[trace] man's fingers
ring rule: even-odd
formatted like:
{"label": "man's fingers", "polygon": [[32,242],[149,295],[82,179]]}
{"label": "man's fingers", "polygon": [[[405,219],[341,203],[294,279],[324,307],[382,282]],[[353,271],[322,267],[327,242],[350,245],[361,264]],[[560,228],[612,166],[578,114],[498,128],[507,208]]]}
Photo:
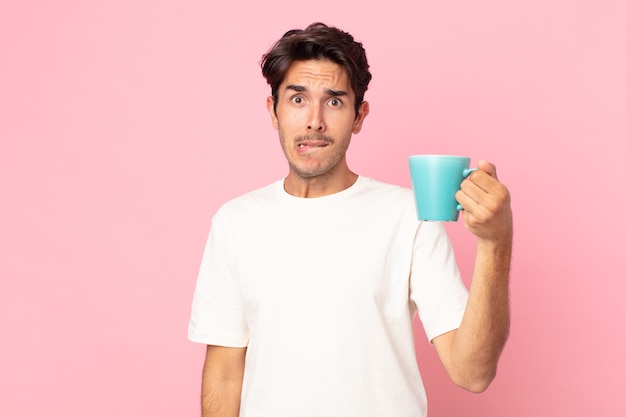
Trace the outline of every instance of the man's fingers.
{"label": "man's fingers", "polygon": [[478,169],[487,173],[492,177],[497,178],[496,165],[492,164],[485,160],[479,160],[477,164]]}

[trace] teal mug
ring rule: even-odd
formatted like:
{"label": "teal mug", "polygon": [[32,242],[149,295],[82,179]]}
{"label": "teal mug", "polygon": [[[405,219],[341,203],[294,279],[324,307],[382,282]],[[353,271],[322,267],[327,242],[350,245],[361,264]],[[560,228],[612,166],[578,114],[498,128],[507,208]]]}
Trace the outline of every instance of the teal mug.
{"label": "teal mug", "polygon": [[462,208],[456,200],[455,195],[460,188],[461,183],[475,168],[469,169],[470,158],[461,156],[445,155],[411,155],[409,159],[409,166],[418,219],[424,221],[457,221],[459,213]]}

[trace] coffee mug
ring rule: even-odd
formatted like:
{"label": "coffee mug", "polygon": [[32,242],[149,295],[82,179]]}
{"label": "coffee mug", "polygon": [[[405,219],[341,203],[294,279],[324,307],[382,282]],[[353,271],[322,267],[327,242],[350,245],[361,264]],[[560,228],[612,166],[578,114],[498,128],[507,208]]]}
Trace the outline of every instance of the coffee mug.
{"label": "coffee mug", "polygon": [[459,213],[462,208],[455,199],[455,194],[460,188],[461,183],[475,168],[469,169],[470,157],[447,155],[411,155],[409,159],[409,166],[418,219],[425,221],[457,221]]}

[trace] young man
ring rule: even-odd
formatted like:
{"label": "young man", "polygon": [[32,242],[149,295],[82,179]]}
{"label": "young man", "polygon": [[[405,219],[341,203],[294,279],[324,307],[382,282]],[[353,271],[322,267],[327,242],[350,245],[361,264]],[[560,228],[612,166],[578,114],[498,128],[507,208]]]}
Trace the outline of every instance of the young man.
{"label": "young man", "polygon": [[358,175],[347,166],[346,154],[352,134],[359,133],[370,109],[363,97],[371,77],[363,47],[346,32],[317,23],[304,30],[288,31],[262,59],[263,73],[273,91],[266,104],[289,166],[286,178],[224,204],[214,216],[197,283],[189,330],[189,339],[208,345],[202,383],[203,417],[418,417],[426,415],[426,400],[413,345],[412,320],[416,312],[452,381],[473,392],[484,391],[492,380],[509,330],[508,279],[512,237],[512,219],[508,190],[497,180],[494,166],[482,160],[457,194],[467,228],[477,237],[476,265],[469,293],[461,281],[450,243],[440,222],[418,222],[411,191]]}

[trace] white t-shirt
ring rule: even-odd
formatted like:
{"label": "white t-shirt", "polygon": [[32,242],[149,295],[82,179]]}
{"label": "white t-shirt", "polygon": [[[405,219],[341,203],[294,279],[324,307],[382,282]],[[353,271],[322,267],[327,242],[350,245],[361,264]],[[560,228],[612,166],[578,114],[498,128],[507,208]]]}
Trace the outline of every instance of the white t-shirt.
{"label": "white t-shirt", "polygon": [[411,190],[359,176],[354,185],[342,192],[318,198],[298,198],[285,193],[282,180],[228,202],[214,216],[195,291],[189,328],[189,340],[205,344],[247,348],[240,417],[422,417],[426,415],[426,398],[416,361],[411,320],[417,311],[429,339],[459,327],[467,300],[467,291],[461,280],[450,243],[441,223],[418,222]]}

